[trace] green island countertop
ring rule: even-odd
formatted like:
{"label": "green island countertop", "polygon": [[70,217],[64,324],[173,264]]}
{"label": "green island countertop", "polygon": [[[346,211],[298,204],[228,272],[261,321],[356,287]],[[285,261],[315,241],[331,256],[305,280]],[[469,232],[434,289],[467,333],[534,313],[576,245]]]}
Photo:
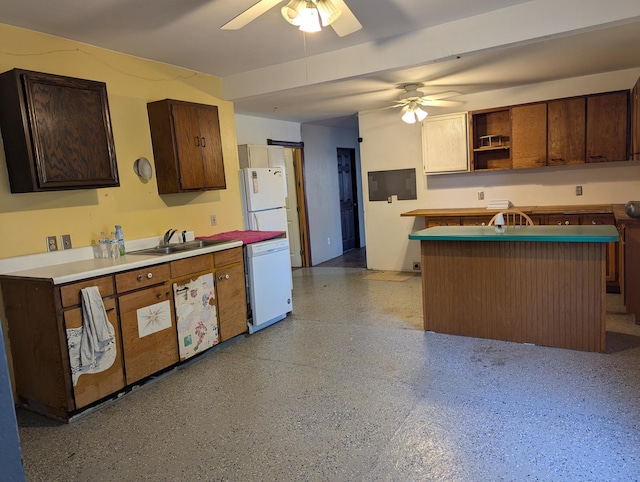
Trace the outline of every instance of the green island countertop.
{"label": "green island countertop", "polygon": [[504,233],[497,233],[494,226],[437,226],[414,232],[409,235],[409,239],[413,240],[428,241],[523,241],[550,242],[616,242],[619,238],[618,231],[614,225],[535,225],[533,226],[506,226]]}

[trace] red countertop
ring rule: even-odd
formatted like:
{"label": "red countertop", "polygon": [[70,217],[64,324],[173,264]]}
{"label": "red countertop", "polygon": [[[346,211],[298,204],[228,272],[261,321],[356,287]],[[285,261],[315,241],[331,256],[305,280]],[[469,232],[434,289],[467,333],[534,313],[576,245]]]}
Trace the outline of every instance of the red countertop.
{"label": "red countertop", "polygon": [[217,240],[234,241],[236,240],[241,241],[245,244],[250,244],[275,238],[284,237],[285,233],[284,231],[264,231],[242,230],[237,230],[206,236],[199,236],[195,238],[198,240]]}

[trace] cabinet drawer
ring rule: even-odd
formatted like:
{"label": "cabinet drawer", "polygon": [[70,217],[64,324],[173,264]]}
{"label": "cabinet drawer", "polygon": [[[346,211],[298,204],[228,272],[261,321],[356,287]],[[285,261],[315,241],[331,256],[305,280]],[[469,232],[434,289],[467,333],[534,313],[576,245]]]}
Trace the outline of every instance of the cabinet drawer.
{"label": "cabinet drawer", "polygon": [[170,262],[171,278],[176,278],[195,273],[212,270],[212,258],[211,254],[204,254],[206,255],[201,255]]}
{"label": "cabinet drawer", "polygon": [[460,226],[460,218],[454,217],[452,218],[428,218],[426,221],[426,226],[427,228],[435,226]]}
{"label": "cabinet drawer", "polygon": [[103,298],[114,295],[113,277],[109,276],[108,276],[82,281],[62,286],[60,290],[62,306],[66,308],[71,306],[80,305],[81,303],[80,290],[88,287],[97,286]]}
{"label": "cabinet drawer", "polygon": [[561,215],[547,215],[547,225],[579,225],[581,220],[579,215],[565,215],[559,214]]}
{"label": "cabinet drawer", "polygon": [[582,215],[582,219],[581,224],[586,225],[615,225],[615,219],[612,215],[602,214],[585,214],[587,215]]}
{"label": "cabinet drawer", "polygon": [[489,222],[492,218],[492,216],[483,216],[481,217],[466,217],[462,218],[462,226],[488,226]]}
{"label": "cabinet drawer", "polygon": [[238,247],[216,252],[214,254],[214,266],[219,267],[241,262],[243,261],[242,248]]}
{"label": "cabinet drawer", "polygon": [[170,276],[170,269],[168,264],[161,264],[119,274],[118,273],[115,277],[117,293],[121,293],[162,283],[168,280]]}

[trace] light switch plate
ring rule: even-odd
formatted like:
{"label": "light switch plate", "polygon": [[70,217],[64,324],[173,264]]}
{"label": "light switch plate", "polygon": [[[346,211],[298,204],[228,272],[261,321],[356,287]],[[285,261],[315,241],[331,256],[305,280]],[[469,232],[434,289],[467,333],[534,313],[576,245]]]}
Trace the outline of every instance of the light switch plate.
{"label": "light switch plate", "polygon": [[47,247],[47,251],[51,252],[52,251],[57,251],[58,249],[56,236],[48,236],[46,237]]}

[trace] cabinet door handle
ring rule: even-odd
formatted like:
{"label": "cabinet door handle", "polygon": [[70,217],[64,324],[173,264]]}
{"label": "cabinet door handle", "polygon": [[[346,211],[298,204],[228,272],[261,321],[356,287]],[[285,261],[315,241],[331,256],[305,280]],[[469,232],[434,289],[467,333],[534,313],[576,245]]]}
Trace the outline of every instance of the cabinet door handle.
{"label": "cabinet door handle", "polygon": [[564,159],[562,158],[553,158],[550,160],[555,161],[561,161]]}
{"label": "cabinet door handle", "polygon": [[225,279],[227,280],[230,279],[230,275],[228,273],[223,276],[224,275],[220,275],[218,278],[219,281],[221,281]]}
{"label": "cabinet door handle", "polygon": [[201,140],[201,147],[205,148],[206,146],[206,141],[205,137],[202,137]]}
{"label": "cabinet door handle", "polygon": [[109,308],[105,310],[107,313],[114,311],[115,311],[115,307],[113,308]]}
{"label": "cabinet door handle", "polygon": [[195,136],[195,145],[196,147],[200,147],[200,138],[199,136]]}

